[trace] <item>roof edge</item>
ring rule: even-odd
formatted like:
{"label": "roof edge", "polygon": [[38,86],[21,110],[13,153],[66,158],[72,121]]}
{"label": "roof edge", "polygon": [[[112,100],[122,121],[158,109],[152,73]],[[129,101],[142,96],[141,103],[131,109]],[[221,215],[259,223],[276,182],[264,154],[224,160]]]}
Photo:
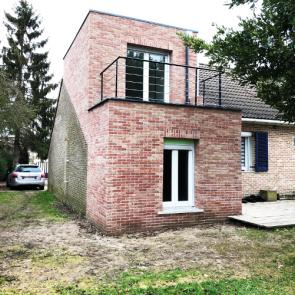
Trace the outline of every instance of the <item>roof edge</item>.
{"label": "roof edge", "polygon": [[138,18],[122,15],[113,13],[105,12],[103,11],[90,9],[89,12],[90,12],[107,15],[117,17],[124,18],[141,22],[162,26],[170,28],[173,28],[185,31],[190,31],[194,33],[198,33],[198,30],[194,29],[185,28],[171,25],[161,23]]}
{"label": "roof edge", "polygon": [[73,39],[68,48],[66,51],[66,52],[63,57],[63,61],[71,48],[77,37],[88,17],[91,11],[89,10],[82,22],[82,23],[79,28]]}
{"label": "roof edge", "polygon": [[63,79],[61,79],[60,84],[57,100],[56,102],[56,106],[54,114],[53,124],[50,135],[50,140],[48,154],[49,152],[51,144],[52,136],[52,135],[55,123],[57,112],[59,104],[59,103],[61,92],[63,85]]}
{"label": "roof edge", "polygon": [[278,125],[287,125],[294,126],[295,124],[295,123],[291,122],[288,122],[279,120],[263,119],[247,118],[242,118],[242,122],[249,123],[265,124]]}
{"label": "roof edge", "polygon": [[156,25],[165,27],[170,28],[172,28],[184,31],[190,31],[194,33],[198,33],[198,30],[185,28],[171,25],[165,24],[147,20],[137,18],[128,16],[101,11],[97,10],[90,9],[84,19],[71,43],[66,51],[66,52],[63,58],[64,59],[71,48],[79,33],[84,24],[90,13],[94,13],[106,15],[116,17],[128,19],[132,20],[146,23]]}
{"label": "roof edge", "polygon": [[237,108],[230,107],[216,106],[209,106],[197,105],[189,104],[171,103],[152,101],[148,101],[133,99],[120,98],[108,97],[98,102],[88,109],[88,113],[96,109],[107,102],[111,101],[118,102],[132,103],[147,104],[154,105],[167,106],[176,107],[195,108],[206,109],[222,111],[241,112],[241,110]]}

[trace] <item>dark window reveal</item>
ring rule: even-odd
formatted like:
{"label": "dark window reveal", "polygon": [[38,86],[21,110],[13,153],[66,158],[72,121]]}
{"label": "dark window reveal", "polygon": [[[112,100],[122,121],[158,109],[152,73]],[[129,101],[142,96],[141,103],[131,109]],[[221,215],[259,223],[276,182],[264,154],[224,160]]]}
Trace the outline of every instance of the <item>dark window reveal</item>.
{"label": "dark window reveal", "polygon": [[187,201],[188,199],[188,155],[189,151],[187,150],[179,150],[178,153],[178,200],[181,201]]}
{"label": "dark window reveal", "polygon": [[157,63],[155,62],[160,62],[164,63],[165,61],[165,56],[163,55],[154,54],[150,54],[149,59],[150,60],[149,65],[149,99],[153,101],[159,101],[163,102],[164,100],[164,96],[165,76],[165,68],[164,64]]}
{"label": "dark window reveal", "polygon": [[166,202],[170,202],[172,198],[171,197],[171,185],[172,171],[171,167],[172,163],[172,150],[164,150],[164,160],[163,179],[163,201]]}
{"label": "dark window reveal", "polygon": [[144,59],[144,53],[131,50],[128,50],[127,55],[127,57],[133,58],[136,60],[128,59],[126,61],[126,96],[127,98],[138,99],[142,100],[143,98],[143,61],[135,59]]}

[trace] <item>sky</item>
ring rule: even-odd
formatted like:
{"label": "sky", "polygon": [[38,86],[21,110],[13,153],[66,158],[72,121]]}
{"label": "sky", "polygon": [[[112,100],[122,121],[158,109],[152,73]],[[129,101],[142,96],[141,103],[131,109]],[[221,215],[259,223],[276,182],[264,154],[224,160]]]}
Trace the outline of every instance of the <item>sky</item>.
{"label": "sky", "polygon": [[[229,0],[146,0],[144,1],[134,0],[50,0],[28,0],[32,5],[36,12],[41,18],[44,29],[44,37],[50,38],[46,48],[49,52],[49,59],[51,63],[51,71],[54,75],[54,82],[59,82],[63,74],[63,57],[86,15],[90,9],[108,12],[157,22],[174,26],[182,27],[198,31],[200,37],[207,41],[211,40],[215,32],[214,24],[236,28],[240,17],[244,18],[250,15],[250,8],[243,6],[234,9],[230,9],[225,4]],[[18,2],[17,0],[0,0],[0,35],[1,45],[5,44],[6,36],[6,30],[3,24],[4,18],[4,11],[11,13]],[[206,62],[205,58],[201,57],[199,62]]]}

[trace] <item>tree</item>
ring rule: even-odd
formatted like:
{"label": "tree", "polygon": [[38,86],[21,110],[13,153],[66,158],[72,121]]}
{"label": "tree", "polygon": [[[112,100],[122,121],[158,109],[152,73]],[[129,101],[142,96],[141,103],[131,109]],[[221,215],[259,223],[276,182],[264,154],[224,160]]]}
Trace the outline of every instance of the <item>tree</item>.
{"label": "tree", "polygon": [[12,164],[13,155],[11,146],[12,148],[11,134],[14,134],[14,131],[18,129],[22,126],[27,126],[35,115],[31,109],[28,104],[23,98],[21,91],[17,87],[17,86],[14,82],[9,80],[6,75],[3,66],[0,69],[0,181],[4,180],[6,176],[7,170],[11,168]]}
{"label": "tree", "polygon": [[[54,111],[54,105],[55,101],[47,98],[48,94],[58,86],[50,81],[53,79],[49,72],[48,52],[41,52],[48,40],[41,38],[43,32],[39,18],[35,13],[32,6],[25,0],[20,0],[14,11],[14,15],[5,12],[8,46],[3,48],[3,63],[5,67],[5,73],[9,80],[13,81],[21,94],[15,97],[15,104],[24,101],[34,115],[31,119],[29,124],[21,124],[15,127],[13,131],[14,138],[13,151],[14,149],[13,158],[14,163],[21,162],[28,162],[28,150],[36,151],[41,158],[46,158],[49,145],[49,138],[52,126]],[[15,121],[19,121],[19,117],[14,115]]]}
{"label": "tree", "polygon": [[[17,87],[14,82],[8,79],[4,69],[0,67],[0,137],[3,138],[7,134],[11,134],[16,129],[23,125],[27,125],[33,117],[34,113],[28,104],[24,99],[21,92]],[[18,120],[14,120],[17,116]]]}
{"label": "tree", "polygon": [[52,128],[53,128],[55,111],[55,101],[47,98],[48,94],[58,86],[58,85],[49,83],[53,76],[48,74],[50,65],[47,61],[48,54],[47,52],[42,54],[34,54],[31,64],[31,73],[30,85],[32,96],[32,104],[37,108],[36,118],[32,124],[31,128],[29,129],[28,138],[31,140],[28,144],[32,150],[37,152],[39,157],[42,159],[46,159],[48,155],[48,150],[50,142],[50,136]]}
{"label": "tree", "polygon": [[221,69],[232,67],[231,72],[234,79],[237,79],[242,85],[249,84],[256,87],[258,96],[265,102],[275,108],[280,112],[279,118],[288,121],[295,121],[295,22],[295,0],[262,0],[260,11],[257,8],[257,0],[233,0],[229,5],[230,8],[239,5],[249,4],[253,13],[251,18],[241,19],[239,23],[239,29],[235,30],[231,28],[217,27],[217,32],[211,43],[207,43],[203,40],[199,38],[185,35],[180,35],[186,45],[190,47],[197,53],[204,52],[210,59],[210,64]]}

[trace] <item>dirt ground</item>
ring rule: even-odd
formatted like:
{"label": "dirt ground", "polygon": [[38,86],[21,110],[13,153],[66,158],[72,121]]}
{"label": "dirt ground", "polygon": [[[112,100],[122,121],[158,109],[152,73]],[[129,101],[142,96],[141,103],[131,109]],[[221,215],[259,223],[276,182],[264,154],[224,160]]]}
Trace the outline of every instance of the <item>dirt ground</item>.
{"label": "dirt ground", "polygon": [[[62,273],[58,272],[58,267],[46,268],[44,272],[38,279],[56,279],[62,274],[67,281],[73,281],[81,277],[89,275],[101,278],[110,277],[131,269],[154,270],[172,269],[176,267],[187,268],[202,266],[208,267],[212,265],[219,266],[230,264],[236,253],[229,257],[222,257],[218,252],[215,246],[220,243],[220,238],[240,240],[235,234],[233,226],[220,226],[209,229],[189,228],[176,231],[169,231],[147,235],[140,234],[134,235],[124,235],[120,237],[111,237],[105,236],[98,232],[89,232],[90,226],[84,221],[71,220],[61,223],[54,223],[42,222],[24,227],[20,226],[9,227],[1,231],[0,242],[0,247],[15,249],[11,251],[11,255],[24,256],[34,253],[38,256],[42,255],[45,259],[50,252],[50,256],[60,256],[66,258],[65,262],[61,261],[63,265]],[[21,259],[18,264],[10,265],[11,258],[9,254],[4,260],[0,269],[8,275],[17,277],[21,274],[32,277],[34,273],[32,266],[32,258]],[[67,269],[67,259],[70,262]]]}
{"label": "dirt ground", "polygon": [[[0,215],[0,280],[6,280],[2,290],[8,292],[3,294],[8,294],[11,289],[21,292],[29,290],[44,294],[50,294],[53,287],[60,284],[85,283],[112,280],[125,271],[160,271],[178,268],[185,269],[196,269],[204,270],[205,276],[218,277],[220,273],[238,277],[247,277],[250,273],[249,263],[255,264],[259,255],[266,261],[273,258],[264,255],[265,247],[279,253],[282,243],[279,238],[275,238],[267,233],[259,236],[253,240],[251,230],[233,225],[218,225],[207,227],[195,227],[145,234],[124,235],[119,237],[106,236],[96,230],[85,220],[76,218],[72,216],[59,220],[50,220],[42,218],[18,219],[4,217]],[[257,251],[259,244],[264,245],[263,249]]]}

